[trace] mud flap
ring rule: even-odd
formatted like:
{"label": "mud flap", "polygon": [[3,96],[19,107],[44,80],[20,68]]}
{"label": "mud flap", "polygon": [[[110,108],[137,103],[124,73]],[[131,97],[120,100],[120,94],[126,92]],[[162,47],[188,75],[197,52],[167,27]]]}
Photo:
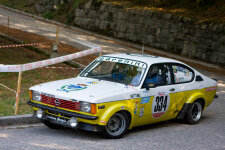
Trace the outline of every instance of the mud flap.
{"label": "mud flap", "polygon": [[184,119],[187,112],[191,106],[191,103],[185,103],[182,108],[179,112],[178,117],[177,115],[177,119]]}

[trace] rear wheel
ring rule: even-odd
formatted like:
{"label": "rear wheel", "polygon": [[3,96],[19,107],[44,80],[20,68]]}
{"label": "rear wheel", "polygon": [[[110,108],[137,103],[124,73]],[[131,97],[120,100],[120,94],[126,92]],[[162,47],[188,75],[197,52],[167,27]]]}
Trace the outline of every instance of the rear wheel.
{"label": "rear wheel", "polygon": [[40,121],[48,127],[52,129],[60,129],[64,127],[56,124],[54,124],[46,120],[42,120]]}
{"label": "rear wheel", "polygon": [[203,111],[202,103],[200,101],[196,101],[193,103],[192,104],[187,113],[186,120],[189,124],[197,124],[200,120],[202,117],[202,109]]}
{"label": "rear wheel", "polygon": [[102,133],[103,135],[104,136],[108,138],[120,138],[127,132],[129,125],[129,118],[125,112],[118,112],[116,113],[110,118],[105,127]]}

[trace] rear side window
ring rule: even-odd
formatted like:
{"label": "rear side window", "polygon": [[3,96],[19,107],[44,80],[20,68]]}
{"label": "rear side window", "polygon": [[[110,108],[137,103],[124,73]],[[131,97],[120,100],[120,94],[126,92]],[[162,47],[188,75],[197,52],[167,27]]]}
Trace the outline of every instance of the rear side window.
{"label": "rear side window", "polygon": [[185,66],[178,64],[174,64],[173,66],[172,64],[172,68],[174,79],[174,83],[180,83],[189,82],[193,80],[194,72],[192,70]]}

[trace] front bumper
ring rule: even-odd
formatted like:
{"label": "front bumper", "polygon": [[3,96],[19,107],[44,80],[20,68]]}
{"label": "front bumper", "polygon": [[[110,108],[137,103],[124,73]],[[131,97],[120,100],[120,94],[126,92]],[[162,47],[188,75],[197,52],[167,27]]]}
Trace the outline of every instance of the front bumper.
{"label": "front bumper", "polygon": [[[45,114],[42,118],[41,120],[45,120],[53,124],[55,124],[70,128],[72,128],[69,123],[69,119],[64,118],[51,115],[47,114]],[[78,122],[78,124],[75,129],[79,129],[87,131],[98,132],[102,132],[104,128],[104,126],[99,125],[95,124],[91,124],[83,122]],[[34,116],[36,116],[35,113]]]}
{"label": "front bumper", "polygon": [[[28,102],[27,100],[27,104],[40,109],[49,111],[53,112],[58,113],[61,115],[66,117],[67,118],[57,116],[50,114],[46,114],[40,119],[42,120],[46,120],[50,122],[51,123],[59,125],[66,127],[72,128],[69,123],[69,119],[67,119],[73,117],[80,118],[90,120],[96,120],[99,118],[96,116],[92,116],[80,114],[74,112],[70,112],[56,108],[43,105],[35,103],[29,100]],[[89,131],[100,132],[103,130],[104,126],[103,126],[96,124],[92,124],[79,121],[76,127],[78,129]],[[33,115],[36,116],[36,114]]]}
{"label": "front bumper", "polygon": [[96,120],[99,118],[96,116],[91,116],[77,113],[73,112],[71,112],[59,109],[56,107],[55,108],[53,107],[43,105],[35,103],[30,100],[26,102],[28,103],[27,104],[32,106],[34,107],[41,108],[41,109],[50,111],[54,112],[59,113],[63,116],[66,116],[72,118],[70,117],[74,117],[90,120]]}

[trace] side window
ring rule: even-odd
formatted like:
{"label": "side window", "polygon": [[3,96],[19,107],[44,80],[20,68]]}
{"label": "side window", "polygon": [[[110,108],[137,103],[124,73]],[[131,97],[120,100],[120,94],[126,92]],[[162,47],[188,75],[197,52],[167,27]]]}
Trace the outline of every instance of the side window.
{"label": "side window", "polygon": [[172,83],[170,69],[169,70],[169,65],[163,64],[154,64],[156,65],[152,65],[149,70],[146,76],[143,86],[144,89],[148,83],[154,83],[158,86],[160,86],[167,85]]}
{"label": "side window", "polygon": [[176,64],[177,65],[172,65],[172,69],[174,78],[174,83],[179,83],[188,82],[192,80],[193,79],[193,75],[194,75],[193,71],[182,65]]}

